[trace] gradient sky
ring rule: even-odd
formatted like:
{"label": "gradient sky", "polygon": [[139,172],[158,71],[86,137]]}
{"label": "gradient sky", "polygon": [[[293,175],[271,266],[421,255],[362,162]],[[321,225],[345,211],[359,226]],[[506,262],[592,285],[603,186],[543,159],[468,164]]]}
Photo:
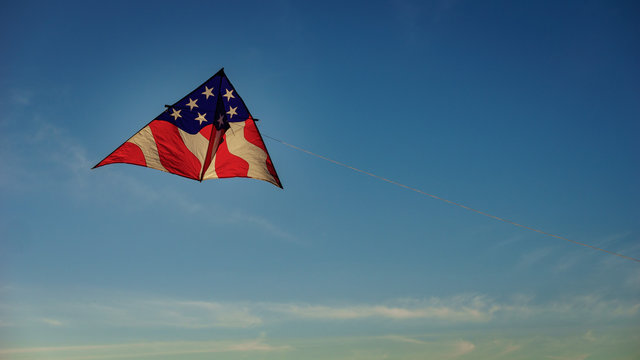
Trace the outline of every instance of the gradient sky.
{"label": "gradient sky", "polygon": [[41,359],[545,359],[640,359],[640,264],[509,225],[357,173],[265,139],[285,190],[251,178],[197,182],[154,170],[121,164],[89,169],[175,101],[223,68],[267,135],[456,202],[539,229],[640,259],[640,65],[640,7],[634,1],[442,1],[236,1],[126,2],[122,1],[4,2],[0,6],[0,326],[0,358],[12,360]]}

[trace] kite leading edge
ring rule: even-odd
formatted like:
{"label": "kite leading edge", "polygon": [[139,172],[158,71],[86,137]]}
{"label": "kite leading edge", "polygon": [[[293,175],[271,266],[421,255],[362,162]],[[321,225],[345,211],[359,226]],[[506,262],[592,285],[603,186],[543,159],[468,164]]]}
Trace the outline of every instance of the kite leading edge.
{"label": "kite leading edge", "polygon": [[167,109],[139,131],[99,163],[94,168],[113,163],[125,163],[147,167],[175,174],[200,181],[217,178],[244,177],[266,181],[283,188],[257,126],[247,107],[225,74],[222,68],[213,76],[173,105],[166,105]]}

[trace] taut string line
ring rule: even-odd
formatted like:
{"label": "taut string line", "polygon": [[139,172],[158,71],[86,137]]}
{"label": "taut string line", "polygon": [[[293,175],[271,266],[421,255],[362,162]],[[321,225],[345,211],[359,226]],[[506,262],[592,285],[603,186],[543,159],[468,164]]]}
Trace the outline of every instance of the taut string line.
{"label": "taut string line", "polygon": [[278,139],[263,134],[263,136],[289,147],[330,162],[335,164],[352,170],[381,180],[392,184],[430,197],[477,213],[506,223],[532,231],[548,236],[566,241],[619,257],[640,263],[640,259],[635,258],[617,253],[584,243],[547,232],[511,221],[467,206],[462,204],[445,199],[440,197],[406,185],[389,179],[354,167],[327,157],[320,155]]}

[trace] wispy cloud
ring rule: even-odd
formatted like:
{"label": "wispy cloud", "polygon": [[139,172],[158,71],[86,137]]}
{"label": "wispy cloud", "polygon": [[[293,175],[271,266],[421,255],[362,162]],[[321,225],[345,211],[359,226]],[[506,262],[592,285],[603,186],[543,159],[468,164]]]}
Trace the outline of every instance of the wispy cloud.
{"label": "wispy cloud", "polygon": [[584,360],[588,358],[589,356],[589,354],[579,354],[581,355],[563,356],[546,356],[546,358],[557,360]]}
{"label": "wispy cloud", "polygon": [[[180,190],[164,187],[160,188],[149,185],[140,180],[119,171],[111,171],[104,175],[105,187],[117,186],[125,191],[129,197],[142,201],[147,206],[152,205],[170,206],[183,213],[189,214],[193,218],[200,218],[210,223],[216,223],[220,225],[233,224],[260,229],[264,233],[270,234],[275,239],[295,244],[300,242],[296,237],[275,224],[268,218],[255,214],[233,211],[214,203],[205,203]],[[227,214],[222,217],[214,217],[210,214]],[[88,171],[89,167],[84,170]]]}
{"label": "wispy cloud", "polygon": [[[536,328],[536,335],[532,336],[531,331],[513,328],[465,326],[462,330],[433,331],[416,334],[398,334],[362,336],[361,329],[355,334],[345,333],[342,327],[340,336],[324,337],[296,331],[305,327],[294,327],[295,335],[287,338],[269,339],[263,334],[256,338],[251,336],[222,341],[140,341],[125,343],[80,344],[73,346],[39,346],[7,348],[0,350],[0,359],[27,359],[46,358],[52,360],[64,360],[163,358],[232,358],[290,359],[313,358],[358,359],[423,359],[426,353],[432,359],[498,359],[523,360],[530,359],[583,360],[591,357],[601,359],[632,359],[637,352],[638,337],[633,329],[601,336],[594,343],[587,340],[581,327],[554,331],[552,324],[545,328]],[[205,336],[212,336],[209,330],[198,333]],[[280,336],[285,336],[279,328]]]}
{"label": "wispy cloud", "polygon": [[39,114],[32,114],[18,126],[10,126],[1,133],[0,161],[4,163],[8,173],[3,175],[0,179],[8,188],[21,190],[27,188],[31,192],[42,187],[50,188],[51,183],[80,185],[90,165],[85,149],[64,129],[46,121]]}
{"label": "wispy cloud", "polygon": [[418,339],[417,339],[410,337],[398,335],[388,335],[381,337],[382,339],[389,340],[396,342],[407,343],[411,344],[424,345],[428,344],[429,343]]}
{"label": "wispy cloud", "polygon": [[276,237],[287,241],[293,243],[302,244],[303,242],[289,233],[285,231],[266,219],[262,217],[254,216],[256,215],[243,216],[239,214],[236,214],[237,217],[233,219],[237,221],[242,221],[248,224],[251,224],[258,227],[264,229],[268,233]]}
{"label": "wispy cloud", "polygon": [[284,345],[270,345],[261,337],[257,339],[229,341],[184,341],[129,343],[94,345],[74,346],[40,347],[0,349],[0,355],[35,354],[47,354],[47,359],[64,359],[75,360],[153,357],[206,353],[243,352],[274,352],[291,350],[292,346]]}
{"label": "wispy cloud", "polygon": [[[57,302],[50,300],[45,309],[36,309],[45,315],[38,318],[39,322],[54,326],[74,324],[80,326],[89,324],[116,327],[183,328],[192,329],[220,327],[225,328],[251,328],[260,326],[269,321],[299,320],[316,321],[381,319],[389,319],[399,321],[429,319],[450,322],[487,322],[498,308],[491,303],[470,297],[466,301],[456,300],[433,299],[426,301],[417,301],[409,305],[404,301],[395,305],[372,305],[360,304],[345,306],[252,302],[216,302],[210,301],[131,297],[106,300],[99,302]],[[23,303],[21,313],[26,314],[32,313],[36,310]],[[22,319],[23,324],[33,322],[27,319]],[[450,305],[443,304],[450,301]]]}
{"label": "wispy cloud", "polygon": [[56,327],[63,326],[63,323],[60,321],[55,319],[47,318],[41,318],[40,321],[45,324]]}
{"label": "wispy cloud", "polygon": [[500,307],[490,299],[479,295],[462,295],[449,298],[411,299],[404,299],[391,302],[387,304],[362,304],[339,306],[334,306],[314,304],[262,304],[265,308],[272,312],[280,313],[289,317],[314,320],[345,320],[372,319],[376,318],[398,320],[431,319],[452,322],[479,322],[488,321]]}
{"label": "wispy cloud", "polygon": [[632,235],[632,231],[624,231],[622,232],[614,233],[607,236],[597,243],[598,246],[600,246],[604,247],[609,246],[614,243],[619,241],[620,240],[627,238]]}
{"label": "wispy cloud", "polygon": [[475,304],[455,304],[451,306],[442,305],[439,300],[432,300],[414,307],[407,307],[384,305],[370,305],[336,306],[313,305],[273,304],[269,306],[270,310],[292,316],[297,318],[327,320],[341,320],[375,318],[384,318],[396,320],[427,319],[435,319],[458,322],[465,322],[486,321],[491,318],[495,308],[483,306],[479,307]]}
{"label": "wispy cloud", "polygon": [[473,351],[474,350],[476,346],[472,343],[468,341],[462,340],[461,340],[454,345],[454,349],[450,355],[451,356],[449,357],[456,358],[469,353]]}
{"label": "wispy cloud", "polygon": [[543,312],[558,314],[562,313],[569,314],[576,314],[591,313],[595,315],[621,317],[629,317],[638,315],[640,308],[640,302],[628,302],[617,300],[609,300],[602,298],[600,295],[592,294],[573,297],[563,301],[557,301],[547,305],[539,305],[535,307],[535,312],[539,314]]}
{"label": "wispy cloud", "polygon": [[[86,326],[201,329],[214,328],[232,328],[243,329],[262,328],[270,324],[291,321],[318,322],[391,320],[395,322],[414,322],[427,321],[431,324],[452,324],[525,321],[538,321],[552,322],[574,320],[597,322],[630,321],[640,316],[640,302],[607,300],[595,295],[578,296],[559,301],[535,304],[530,298],[515,297],[509,302],[500,302],[483,295],[461,295],[447,298],[409,299],[396,300],[381,304],[364,304],[360,303],[344,305],[287,303],[245,301],[225,302],[207,301],[196,299],[178,299],[124,294],[111,298],[100,296],[103,301],[71,301],[48,299],[46,304],[20,304],[18,308],[12,309],[7,304],[1,307],[11,316],[6,318],[7,323],[25,326],[40,324],[70,328]],[[394,338],[398,341],[417,342],[408,338]]]}
{"label": "wispy cloud", "polygon": [[625,280],[625,285],[626,285],[631,288],[635,289],[640,288],[640,269],[635,269],[635,270],[630,272],[630,273]]}
{"label": "wispy cloud", "polygon": [[164,328],[187,329],[231,328],[244,329],[254,328],[261,325],[263,321],[261,317],[257,315],[246,305],[235,303],[207,302],[203,301],[141,297],[125,296],[110,299],[105,297],[100,302],[57,299],[48,298],[46,303],[0,304],[6,327],[39,327],[45,325],[49,327],[64,327],[71,330],[90,327],[95,328]]}
{"label": "wispy cloud", "polygon": [[[618,261],[621,259],[612,256],[596,257],[599,253],[591,251],[574,251],[564,255],[559,259],[556,260],[556,265],[553,267],[555,271],[562,272],[571,269],[578,265],[592,262],[596,259],[602,264],[608,267],[616,267],[626,263]],[[624,241],[629,239],[634,234],[630,231],[623,231],[610,234],[599,239],[594,239],[590,244],[600,248],[614,251],[620,254],[632,256],[638,253],[639,248],[636,241]]]}
{"label": "wispy cloud", "polygon": [[532,266],[539,262],[546,257],[552,254],[552,249],[547,247],[548,248],[541,248],[522,255],[518,264],[518,267],[523,268],[527,268]]}
{"label": "wispy cloud", "polygon": [[509,344],[511,345],[507,345],[498,355],[500,356],[504,356],[512,353],[521,349],[522,347],[521,345]]}
{"label": "wispy cloud", "polygon": [[596,341],[596,337],[593,334],[593,330],[589,330],[585,333],[584,338],[584,339],[590,342],[594,342]]}
{"label": "wispy cloud", "polygon": [[203,301],[191,301],[168,299],[128,299],[123,301],[116,301],[104,304],[79,304],[71,305],[75,312],[81,311],[86,319],[91,319],[95,322],[113,326],[142,327],[187,328],[193,329],[218,327],[229,328],[248,328],[257,326],[262,323],[262,319],[252,313],[248,307],[232,303],[207,302]]}
{"label": "wispy cloud", "polygon": [[436,320],[449,323],[457,323],[522,320],[526,319],[558,321],[570,319],[586,319],[597,320],[630,319],[640,315],[640,302],[607,299],[591,294],[572,297],[545,303],[535,303],[531,297],[516,296],[510,301],[499,302],[484,295],[462,295],[445,298],[415,299],[406,299],[394,301],[387,304],[355,304],[343,306],[335,306],[316,304],[258,304],[263,311],[278,313],[290,318],[327,321],[336,320],[390,319],[395,321],[426,320]]}
{"label": "wispy cloud", "polygon": [[30,104],[33,97],[33,93],[31,91],[19,89],[14,89],[10,91],[10,95],[9,98],[12,104],[20,105],[25,106]]}

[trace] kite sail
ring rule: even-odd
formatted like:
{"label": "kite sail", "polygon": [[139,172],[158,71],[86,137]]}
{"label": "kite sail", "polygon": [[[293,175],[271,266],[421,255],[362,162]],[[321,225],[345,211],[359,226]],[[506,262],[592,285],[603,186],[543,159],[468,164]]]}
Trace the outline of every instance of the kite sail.
{"label": "kite sail", "polygon": [[202,84],[173,105],[166,105],[167,109],[99,163],[94,168],[113,163],[127,163],[164,171],[200,181],[217,178],[245,177],[263,180],[282,188],[281,184],[261,135],[251,114],[222,69]]}

